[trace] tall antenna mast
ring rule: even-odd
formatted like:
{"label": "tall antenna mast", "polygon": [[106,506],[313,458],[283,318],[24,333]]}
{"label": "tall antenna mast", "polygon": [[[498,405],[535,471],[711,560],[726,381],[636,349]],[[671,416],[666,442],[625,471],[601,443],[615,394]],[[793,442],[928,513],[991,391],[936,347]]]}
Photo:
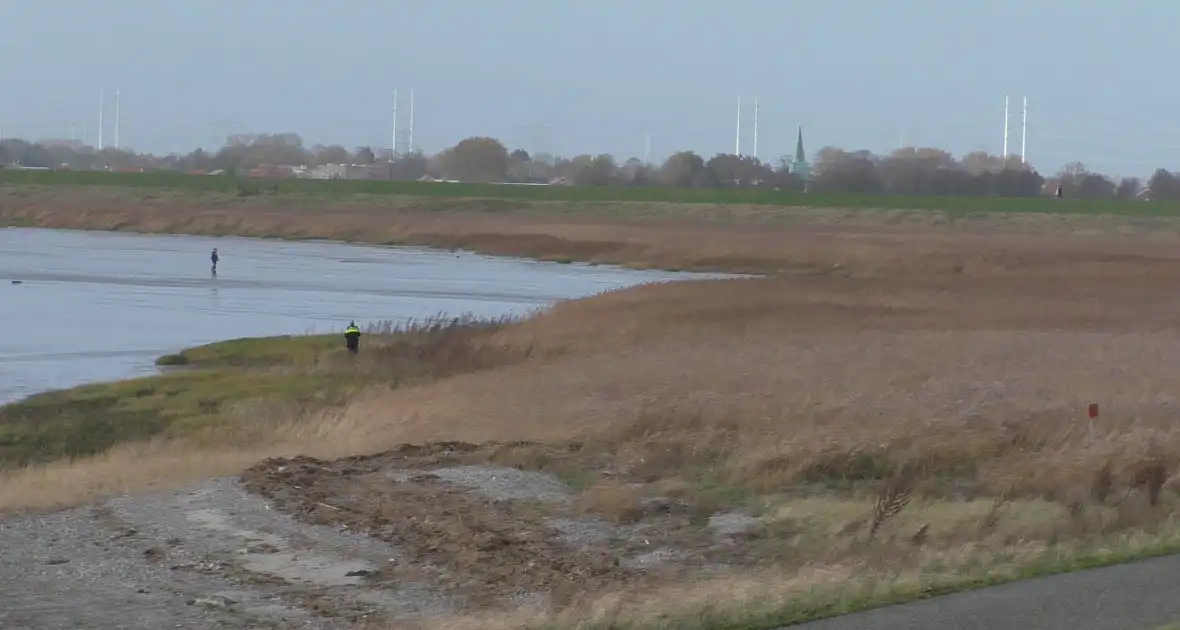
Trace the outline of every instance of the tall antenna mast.
{"label": "tall antenna mast", "polygon": [[116,150],[120,148],[120,134],[121,112],[121,90],[117,86],[116,90],[115,107],[114,146]]}
{"label": "tall antenna mast", "polygon": [[754,100],[753,134],[753,156],[756,161],[758,158],[758,140],[759,118],[759,99],[755,95]]}
{"label": "tall antenna mast", "polygon": [[410,97],[408,139],[408,150],[411,155],[414,151],[414,135],[415,113],[415,92],[414,88],[411,88]]}
{"label": "tall antenna mast", "polygon": [[1028,109],[1028,99],[1026,95],[1023,99],[1022,125],[1021,134],[1021,161],[1022,165],[1026,163],[1027,133]]}
{"label": "tall antenna mast", "polygon": [[1002,167],[1007,165],[1006,164],[1008,156],[1009,124],[1009,97],[1005,96],[1004,128],[1003,139],[1003,145],[1001,158],[1002,160]]}
{"label": "tall antenna mast", "polygon": [[741,129],[742,107],[742,100],[740,95],[738,96],[737,113],[737,119],[735,139],[735,155],[741,157]]}
{"label": "tall antenna mast", "polygon": [[398,91],[395,87],[393,92],[392,119],[393,117],[391,140],[391,155],[390,160],[391,162],[395,160],[397,156],[398,140],[398,130],[397,126],[398,120]]}
{"label": "tall antenna mast", "polygon": [[651,142],[650,133],[645,134],[644,145],[644,162],[645,166],[650,166],[650,158]]}
{"label": "tall antenna mast", "polygon": [[98,122],[98,131],[97,150],[101,151],[103,148],[104,112],[105,108],[105,88],[100,88],[100,102]]}

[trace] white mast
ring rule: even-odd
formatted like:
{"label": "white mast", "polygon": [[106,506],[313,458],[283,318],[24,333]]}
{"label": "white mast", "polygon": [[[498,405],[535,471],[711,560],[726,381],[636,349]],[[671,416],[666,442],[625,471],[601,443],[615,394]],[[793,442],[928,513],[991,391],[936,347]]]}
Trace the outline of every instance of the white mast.
{"label": "white mast", "polygon": [[645,166],[650,166],[650,158],[651,142],[650,133],[645,134],[644,145],[644,162]]}
{"label": "white mast", "polygon": [[114,141],[115,150],[120,149],[120,134],[121,112],[121,90],[117,86],[116,91],[115,114]]}
{"label": "white mast", "polygon": [[411,87],[410,98],[408,140],[408,150],[412,155],[414,151],[414,135],[415,113],[415,89]]}
{"label": "white mast", "polygon": [[1022,125],[1021,134],[1021,163],[1026,164],[1027,132],[1028,108],[1028,99],[1026,95],[1023,99]]}
{"label": "white mast", "polygon": [[740,95],[738,96],[737,113],[737,118],[735,140],[735,155],[741,157],[741,129],[742,107],[742,100]]}
{"label": "white mast", "polygon": [[753,137],[753,156],[756,161],[758,158],[758,141],[759,119],[759,101],[756,95],[754,99]]}
{"label": "white mast", "polygon": [[100,102],[98,122],[98,131],[97,150],[101,151],[103,148],[104,113],[105,107],[105,88],[100,88]]}
{"label": "white mast", "polygon": [[1008,156],[1009,124],[1009,98],[1007,95],[1005,99],[1004,126],[1003,141],[1003,145],[1001,158],[1003,166],[1006,166]]}
{"label": "white mast", "polygon": [[397,126],[398,120],[398,90],[395,88],[393,92],[392,119],[393,118],[391,138],[391,156],[390,161],[394,161],[397,156],[398,132]]}

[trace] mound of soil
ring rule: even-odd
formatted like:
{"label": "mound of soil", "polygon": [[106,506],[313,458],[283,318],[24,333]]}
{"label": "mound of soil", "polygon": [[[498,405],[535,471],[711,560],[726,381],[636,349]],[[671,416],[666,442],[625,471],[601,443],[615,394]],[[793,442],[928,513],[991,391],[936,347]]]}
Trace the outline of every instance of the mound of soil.
{"label": "mound of soil", "polygon": [[479,448],[457,443],[404,448],[372,458],[354,458],[329,463],[309,457],[268,459],[244,472],[241,479],[247,489],[271,499],[276,507],[306,522],[343,528],[392,543],[404,552],[406,565],[385,567],[371,578],[383,582],[426,577],[433,584],[472,603],[490,605],[538,598],[560,606],[576,595],[639,581],[645,572],[623,566],[609,539],[574,546],[562,541],[547,520],[549,510],[538,502],[490,498],[463,485],[448,482],[429,472],[391,474],[391,469],[418,471]]}

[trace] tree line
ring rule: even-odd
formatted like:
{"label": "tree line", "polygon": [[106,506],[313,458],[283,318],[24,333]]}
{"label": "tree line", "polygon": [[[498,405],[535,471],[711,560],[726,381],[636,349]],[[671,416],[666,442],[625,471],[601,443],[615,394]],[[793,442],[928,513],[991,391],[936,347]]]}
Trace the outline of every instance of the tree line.
{"label": "tree line", "polygon": [[1017,157],[974,152],[958,157],[938,148],[906,147],[884,155],[825,146],[814,154],[805,173],[793,168],[789,157],[770,163],[750,156],[719,153],[708,158],[693,151],[678,151],[659,164],[650,164],[633,157],[622,161],[608,154],[566,157],[512,150],[493,137],[471,137],[430,156],[420,151],[392,156],[389,151],[360,146],[351,150],[339,145],[306,146],[298,133],[234,134],[216,152],[197,149],[187,154],[158,155],[108,148],[99,151],[75,141],[28,141],[11,137],[0,142],[0,164],[85,170],[159,170],[240,173],[262,166],[365,165],[370,177],[399,180],[430,178],[478,182],[565,183],[587,186],[653,186],[699,188],[769,188],[777,190],[912,195],[1029,197],[1056,193],[1059,185],[1063,197],[1093,199],[1180,199],[1180,174],[1160,168],[1145,180],[1128,176],[1117,180],[1076,162],[1047,177]]}

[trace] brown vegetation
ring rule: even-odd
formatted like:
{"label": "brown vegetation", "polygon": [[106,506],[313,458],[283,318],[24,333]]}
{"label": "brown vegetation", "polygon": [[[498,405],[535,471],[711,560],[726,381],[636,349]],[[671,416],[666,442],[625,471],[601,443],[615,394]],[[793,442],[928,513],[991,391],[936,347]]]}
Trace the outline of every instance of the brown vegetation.
{"label": "brown vegetation", "polygon": [[[207,436],[197,453],[164,443],[117,450],[97,459],[16,472],[0,484],[0,505],[9,508],[157,481],[228,472],[267,456],[319,456],[281,475],[273,462],[255,470],[292,509],[317,522],[379,524],[373,531],[421,542],[419,549],[450,552],[467,577],[451,585],[502,611],[501,587],[562,591],[561,572],[599,566],[596,553],[625,554],[628,548],[596,548],[572,557],[542,537],[536,507],[480,502],[426,476],[398,485],[365,485],[399,467],[397,451],[374,459],[330,462],[334,458],[429,442],[488,444],[445,461],[415,462],[419,468],[477,461],[553,473],[581,493],[571,508],[621,527],[649,527],[690,552],[685,564],[656,583],[608,564],[593,570],[598,591],[553,599],[575,613],[654,614],[656,600],[779,598],[834,579],[865,586],[850,575],[959,576],[1012,568],[1071,550],[1175,540],[1169,524],[1180,504],[1174,489],[1180,465],[1174,379],[1165,367],[1176,362],[1175,301],[1167,297],[1180,280],[1180,256],[1170,241],[1086,241],[1075,238],[875,234],[830,236],[831,250],[820,250],[812,233],[774,232],[780,264],[795,252],[837,257],[859,273],[827,272],[757,279],[701,281],[649,286],[561,304],[536,318],[484,332],[479,345],[442,343],[432,356],[439,378],[408,387],[372,387],[340,410],[297,421],[254,414],[252,438]],[[757,527],[719,548],[701,538],[709,517],[737,513],[756,516]],[[537,582],[483,573],[490,562],[509,571],[534,555],[550,563]],[[424,505],[465,518],[428,532],[416,524]],[[473,528],[502,537],[493,546],[463,550]],[[718,246],[743,253],[741,232],[716,231]],[[712,566],[707,588],[684,566]],[[643,586],[626,598],[609,593],[627,583]],[[779,580],[758,590],[748,580],[770,575]],[[317,495],[337,509],[307,508]],[[1085,417],[1089,402],[1101,403],[1099,418]],[[671,508],[655,514],[645,506],[653,500]],[[693,232],[669,230],[671,242]]]}
{"label": "brown vegetation", "polygon": [[[11,187],[0,189],[0,225],[297,239],[314,238],[381,244],[423,245],[553,261],[621,264],[641,268],[762,272],[831,272],[866,274],[948,274],[1020,267],[1028,263],[1105,266],[1109,258],[1171,252],[1170,247],[1130,236],[1171,236],[1180,234],[1180,221],[1164,217],[1113,217],[1093,215],[990,214],[956,218],[931,212],[846,210],[727,205],[620,202],[564,202],[364,196],[337,198],[289,196],[278,198],[242,198],[216,193],[157,191],[96,187],[78,189]],[[1043,237],[1073,235],[1067,243]]]}
{"label": "brown vegetation", "polygon": [[[251,200],[211,209],[207,198],[147,200],[127,209],[121,196],[83,199],[64,192],[38,192],[4,204],[2,218],[47,226],[338,238],[462,246],[484,251],[680,267],[710,267],[789,271],[773,278],[697,281],[643,287],[560,304],[535,318],[436,346],[429,380],[407,386],[374,385],[340,408],[299,419],[255,409],[234,433],[120,448],[97,458],[12,472],[0,484],[0,510],[59,503],[109,491],[235,472],[266,457],[304,457],[259,463],[244,476],[248,484],[309,521],[357,527],[407,543],[422,566],[454,566],[437,580],[505,618],[447,619],[458,627],[516,627],[541,620],[653,615],[727,602],[720,616],[763,612],[802,596],[876,597],[884,581],[913,594],[931,581],[1018,575],[1017,568],[1084,550],[1136,549],[1177,542],[1180,435],[1175,424],[1176,301],[1169,296],[1180,281],[1180,252],[1174,238],[1111,237],[1123,224],[1100,218],[1008,218],[1010,225],[888,228],[880,215],[835,227],[838,216],[739,209],[732,224],[708,227],[696,208],[681,216],[644,206],[635,220],[606,219],[591,206],[555,219],[532,204],[493,217],[467,211],[483,201],[420,201],[398,209],[364,200],[342,203],[334,211]],[[481,500],[427,475],[389,483],[393,471],[487,462],[554,474],[579,493],[566,512],[523,502]],[[651,533],[685,553],[673,571],[640,573],[602,557],[634,557],[635,538],[572,551],[544,536],[544,518],[582,515]],[[705,536],[711,517],[749,515],[755,524],[721,541]],[[511,594],[517,590],[548,591],[559,610],[510,609]],[[455,444],[442,455],[404,444]],[[595,588],[575,598],[571,575]],[[1101,237],[1068,236],[1083,227],[1107,232]],[[1101,404],[1097,419],[1085,414],[1092,401]]]}

